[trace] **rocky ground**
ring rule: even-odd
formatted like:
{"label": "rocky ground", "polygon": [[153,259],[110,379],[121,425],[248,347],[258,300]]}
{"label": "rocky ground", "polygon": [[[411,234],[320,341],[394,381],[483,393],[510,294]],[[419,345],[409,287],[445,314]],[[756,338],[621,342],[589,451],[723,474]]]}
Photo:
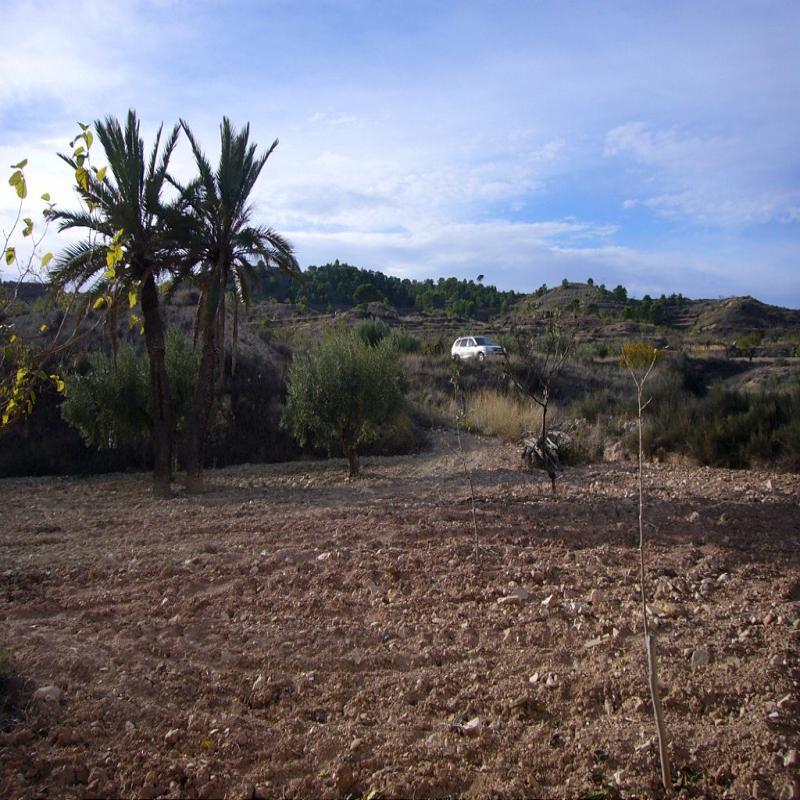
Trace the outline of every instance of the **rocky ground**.
{"label": "rocky ground", "polygon": [[[627,797],[660,794],[638,600],[635,470],[630,464],[603,464],[570,469],[554,499],[545,478],[520,472],[516,448],[470,438],[466,452],[475,481],[480,560],[475,563],[469,487],[451,438],[442,434],[433,451],[414,457],[366,459],[363,478],[348,482],[342,462],[239,467],[211,473],[208,494],[154,502],[144,475],[116,475],[79,479],[20,479],[0,481],[0,611],[3,648],[12,655],[0,733],[0,797],[58,797]],[[800,661],[800,476],[653,465],[647,467],[648,591],[657,632],[670,758],[677,790],[684,796],[796,798],[800,792]]]}

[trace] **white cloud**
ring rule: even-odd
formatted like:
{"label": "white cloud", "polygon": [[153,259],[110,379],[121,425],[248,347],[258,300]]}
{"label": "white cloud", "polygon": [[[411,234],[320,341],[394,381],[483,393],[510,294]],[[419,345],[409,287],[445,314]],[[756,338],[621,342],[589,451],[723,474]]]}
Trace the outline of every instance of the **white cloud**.
{"label": "white cloud", "polygon": [[765,144],[753,138],[690,135],[675,128],[658,129],[643,122],[632,122],[613,128],[605,137],[604,155],[608,158],[629,159],[640,167],[636,179],[643,191],[642,196],[625,200],[622,207],[646,206],[664,217],[686,219],[705,225],[744,226],[791,218],[790,209],[800,201],[800,190],[775,168],[775,153],[765,149]]}

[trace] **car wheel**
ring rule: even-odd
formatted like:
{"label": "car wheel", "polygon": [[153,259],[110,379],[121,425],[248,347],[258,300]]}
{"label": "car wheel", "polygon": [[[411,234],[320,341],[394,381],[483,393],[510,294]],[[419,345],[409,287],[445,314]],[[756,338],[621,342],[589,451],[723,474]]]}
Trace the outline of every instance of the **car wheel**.
{"label": "car wheel", "polygon": [[451,357],[454,362],[456,362],[460,361],[460,357],[456,354],[453,354]]}
{"label": "car wheel", "polygon": [[481,353],[478,354],[478,357],[479,361],[483,362],[485,359],[485,354],[481,352]]}

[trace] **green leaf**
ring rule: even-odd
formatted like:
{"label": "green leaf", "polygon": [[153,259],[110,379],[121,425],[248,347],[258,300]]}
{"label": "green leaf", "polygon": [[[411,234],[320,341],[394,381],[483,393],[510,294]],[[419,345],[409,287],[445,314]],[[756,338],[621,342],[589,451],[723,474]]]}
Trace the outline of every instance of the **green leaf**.
{"label": "green leaf", "polygon": [[27,185],[23,173],[17,169],[10,177],[8,182],[10,186],[14,187],[17,194],[20,199],[24,199],[27,194]]}
{"label": "green leaf", "polygon": [[122,260],[123,254],[121,246],[112,244],[107,248],[106,259],[107,266],[110,268]]}
{"label": "green leaf", "polygon": [[73,155],[76,157],[80,156],[84,154],[85,154],[85,148],[82,146],[78,146],[78,147],[74,149],[74,151]]}
{"label": "green leaf", "polygon": [[136,291],[132,290],[128,292],[129,306],[131,309],[135,307],[137,302],[137,295]]}
{"label": "green leaf", "polygon": [[80,167],[75,170],[75,177],[78,184],[84,191],[88,191],[88,172],[84,167]]}
{"label": "green leaf", "polygon": [[86,130],[83,134],[84,141],[86,142],[87,149],[92,147],[93,139],[93,135],[90,130]]}
{"label": "green leaf", "polygon": [[104,272],[103,276],[105,280],[109,280],[110,281],[116,279],[116,271],[113,266],[109,266]]}
{"label": "green leaf", "polygon": [[15,262],[16,258],[15,248],[12,247],[8,247],[5,252],[5,260],[7,265],[11,265]]}
{"label": "green leaf", "polygon": [[48,252],[42,257],[41,262],[41,266],[43,267],[45,266],[52,260],[53,256],[52,252]]}
{"label": "green leaf", "polygon": [[65,384],[64,380],[60,378],[57,374],[52,374],[48,377],[53,381],[56,391],[59,393],[63,393],[65,389]]}
{"label": "green leaf", "polygon": [[80,122],[77,122],[78,126],[80,127],[82,131],[84,131],[88,130],[89,126]]}
{"label": "green leaf", "polygon": [[45,333],[48,329],[48,328],[47,324],[44,324],[44,323],[40,325],[39,330],[40,333]]}
{"label": "green leaf", "polygon": [[28,162],[27,158],[14,165],[11,165],[11,168],[16,170],[20,170],[24,169]]}
{"label": "green leaf", "polygon": [[44,201],[49,203],[51,199],[50,193],[46,192],[41,195],[41,199]]}
{"label": "green leaf", "polygon": [[98,169],[96,174],[99,181],[103,181],[105,177],[107,171],[107,167],[103,167],[99,169]]}
{"label": "green leaf", "polygon": [[33,221],[29,218],[24,218],[23,223],[24,221],[24,227],[22,232],[23,237],[27,237],[31,235],[33,231]]}
{"label": "green leaf", "polygon": [[104,307],[106,303],[106,297],[102,296],[96,299],[92,306],[92,310],[98,310]]}

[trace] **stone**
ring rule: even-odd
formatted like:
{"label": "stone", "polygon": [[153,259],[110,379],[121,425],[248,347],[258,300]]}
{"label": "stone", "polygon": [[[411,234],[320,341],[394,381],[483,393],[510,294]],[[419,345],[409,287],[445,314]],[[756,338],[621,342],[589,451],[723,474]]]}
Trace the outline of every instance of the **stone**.
{"label": "stone", "polygon": [[497,604],[521,604],[529,600],[531,596],[528,591],[521,587],[515,587],[509,595],[502,597],[497,600]]}
{"label": "stone", "polygon": [[39,688],[33,693],[33,702],[42,705],[57,705],[61,703],[64,696],[58,687],[52,685]]}
{"label": "stone", "polygon": [[75,771],[71,765],[63,765],[62,766],[56,767],[51,774],[51,779],[56,785],[63,786],[68,786],[73,785],[76,781]]}
{"label": "stone", "polygon": [[800,765],[800,757],[797,749],[790,749],[784,757],[783,762],[784,767],[794,767]]}
{"label": "stone", "polygon": [[791,783],[784,785],[779,794],[779,800],[797,800],[800,795],[800,786],[796,780]]}
{"label": "stone", "polygon": [[164,741],[168,746],[173,747],[177,744],[181,737],[182,733],[180,729],[175,728],[170,730],[165,734]]}
{"label": "stone", "polygon": [[558,677],[554,673],[550,673],[547,678],[545,684],[547,688],[553,689],[558,687],[559,683]]}
{"label": "stone", "polygon": [[464,734],[471,737],[475,737],[479,735],[482,729],[482,725],[479,717],[474,717],[462,725],[461,729]]}
{"label": "stone", "polygon": [[778,700],[776,704],[777,708],[782,710],[788,706],[792,703],[792,694],[787,694]]}
{"label": "stone", "polygon": [[554,593],[550,595],[544,599],[541,603],[541,605],[544,609],[549,610],[555,607],[559,603]]}
{"label": "stone", "polygon": [[125,722],[124,728],[126,733],[128,734],[132,734],[135,730],[135,726],[133,722],[129,720]]}
{"label": "stone", "polygon": [[695,669],[709,665],[711,660],[711,654],[709,648],[702,646],[695,649],[691,657],[691,664],[693,669]]}
{"label": "stone", "polygon": [[729,573],[725,572],[722,572],[717,578],[717,583],[725,583],[729,581],[730,577]]}
{"label": "stone", "polygon": [[538,683],[539,679],[539,674],[540,673],[536,672],[529,677],[529,683],[534,684]]}
{"label": "stone", "polygon": [[588,602],[594,606],[599,605],[601,600],[601,594],[597,589],[593,589],[589,595]]}
{"label": "stone", "polygon": [[692,523],[696,522],[700,519],[700,515],[698,511],[693,511],[686,517],[687,521]]}

